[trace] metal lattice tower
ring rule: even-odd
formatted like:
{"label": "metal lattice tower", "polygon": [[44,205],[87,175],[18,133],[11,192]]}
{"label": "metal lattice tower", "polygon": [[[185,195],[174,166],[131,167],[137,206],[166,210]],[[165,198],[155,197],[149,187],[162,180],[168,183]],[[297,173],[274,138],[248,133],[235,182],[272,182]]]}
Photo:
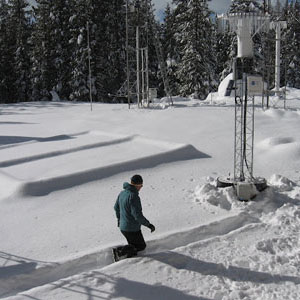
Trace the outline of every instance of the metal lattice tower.
{"label": "metal lattice tower", "polygon": [[235,126],[234,159],[234,181],[246,181],[251,182],[255,181],[253,173],[254,117],[254,94],[250,92],[253,75],[253,71],[252,67],[253,63],[253,50],[252,37],[259,31],[269,30],[270,24],[270,18],[264,14],[256,13],[239,13],[229,15],[229,24],[231,29],[237,33],[238,39],[238,54],[234,64],[235,98]]}
{"label": "metal lattice tower", "polygon": [[[243,67],[246,62],[242,61],[239,63],[241,64],[235,63],[236,72],[235,73],[235,127],[234,150],[234,181],[246,181],[250,182],[253,181],[253,156],[254,134],[254,96],[248,96],[247,89],[247,74],[244,72]],[[237,73],[243,75],[239,78]]]}
{"label": "metal lattice tower", "polygon": [[[235,98],[235,122],[234,145],[234,175],[233,182],[256,182],[253,173],[253,161],[254,139],[254,96],[262,94],[263,89],[262,78],[253,74],[253,44],[252,39],[254,35],[261,31],[268,31],[270,27],[270,18],[268,14],[256,12],[248,13],[235,13],[223,16],[218,20],[223,30],[230,30],[236,32],[238,41],[238,53],[233,65]],[[261,86],[261,90],[257,91],[255,89]]]}
{"label": "metal lattice tower", "polygon": [[142,100],[148,99],[149,80],[148,69],[148,30],[149,0],[138,0],[132,1],[126,0],[126,51],[127,69],[126,92],[127,90],[128,103],[132,103],[135,97],[139,107],[142,105]]}
{"label": "metal lattice tower", "polygon": [[[169,84],[166,69],[165,62],[163,58],[162,47],[159,37],[159,32],[152,8],[151,0],[126,0],[126,46],[127,78],[119,90],[116,96],[119,97],[126,97],[128,100],[128,104],[136,101],[139,107],[145,106],[149,106],[149,70],[148,66],[149,62],[149,53],[148,55],[149,40],[152,39],[155,48],[161,75],[164,85],[164,89],[167,96],[171,101]],[[149,32],[150,27],[154,36],[150,36]]]}

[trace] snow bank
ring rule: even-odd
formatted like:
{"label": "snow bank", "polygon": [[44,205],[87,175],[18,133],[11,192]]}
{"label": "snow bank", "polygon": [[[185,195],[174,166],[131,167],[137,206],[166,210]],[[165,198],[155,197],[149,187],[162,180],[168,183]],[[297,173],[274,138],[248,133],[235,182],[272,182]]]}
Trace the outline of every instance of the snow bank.
{"label": "snow bank", "polygon": [[[216,179],[209,177],[205,180],[209,182],[196,186],[194,193],[194,201],[199,204],[204,205],[210,205],[219,207],[225,210],[242,211],[249,213],[255,216],[259,216],[272,213],[275,211],[287,202],[289,198],[284,194],[288,191],[292,199],[299,198],[300,200],[300,188],[296,183],[281,175],[277,174],[273,174],[269,179],[267,189],[257,195],[255,199],[247,203],[238,201],[233,187],[221,188],[217,188],[216,183]],[[298,203],[297,201],[292,203]]]}
{"label": "snow bank", "polygon": [[236,201],[236,197],[234,192],[233,187],[226,188],[222,189],[217,188],[216,186],[216,182],[215,180],[211,181],[213,182],[207,183],[201,186],[197,186],[195,190],[195,202],[196,202],[200,204],[208,203],[212,205],[217,206],[223,209],[230,210],[232,209],[232,204]]}
{"label": "snow bank", "polygon": [[266,161],[282,160],[282,163],[288,157],[294,160],[300,160],[300,143],[295,141],[292,137],[275,137],[273,138],[268,138],[259,142],[257,145],[257,149],[259,156],[260,154],[260,159],[265,158]]}
{"label": "snow bank", "polygon": [[269,180],[269,183],[280,192],[291,191],[296,187],[296,183],[287,178],[283,176],[278,174],[274,174]]}

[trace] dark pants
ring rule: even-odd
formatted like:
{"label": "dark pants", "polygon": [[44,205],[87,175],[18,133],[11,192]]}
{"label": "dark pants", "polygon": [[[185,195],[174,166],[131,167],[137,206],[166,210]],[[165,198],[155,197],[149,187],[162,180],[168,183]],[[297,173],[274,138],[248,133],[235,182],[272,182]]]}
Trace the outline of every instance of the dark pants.
{"label": "dark pants", "polygon": [[120,256],[132,257],[137,255],[137,252],[140,251],[144,250],[146,248],[146,244],[143,236],[141,230],[136,232],[121,231],[121,232],[125,237],[128,243],[128,245],[118,247],[118,251]]}

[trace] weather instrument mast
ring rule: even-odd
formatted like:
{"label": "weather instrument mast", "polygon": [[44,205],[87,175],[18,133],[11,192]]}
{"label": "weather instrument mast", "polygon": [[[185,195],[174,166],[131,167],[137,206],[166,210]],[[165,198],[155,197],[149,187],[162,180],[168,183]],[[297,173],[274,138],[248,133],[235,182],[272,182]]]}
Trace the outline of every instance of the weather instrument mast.
{"label": "weather instrument mast", "polygon": [[249,200],[257,195],[257,191],[263,190],[266,186],[266,180],[263,178],[255,178],[253,172],[253,156],[254,134],[254,97],[263,94],[263,81],[261,76],[254,74],[253,61],[253,43],[252,39],[255,34],[262,31],[268,31],[270,27],[270,19],[268,14],[253,12],[235,13],[220,17],[224,28],[225,26],[237,34],[238,46],[237,56],[234,60],[233,67],[233,81],[232,88],[234,89],[235,105],[235,123],[234,146],[234,174],[233,178],[218,178],[217,186],[222,187],[234,185],[236,187],[237,195],[240,200]]}

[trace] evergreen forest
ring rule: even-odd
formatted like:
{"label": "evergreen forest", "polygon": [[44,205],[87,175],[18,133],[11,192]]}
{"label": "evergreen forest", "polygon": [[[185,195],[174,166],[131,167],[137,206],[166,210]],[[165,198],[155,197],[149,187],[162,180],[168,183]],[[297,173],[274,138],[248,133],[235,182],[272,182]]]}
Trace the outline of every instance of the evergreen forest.
{"label": "evergreen forest", "polygon": [[[32,6],[25,0],[0,0],[0,103],[6,103],[51,100],[53,91],[64,101],[89,101],[89,92],[95,102],[110,102],[119,101],[116,96],[126,80],[127,76],[126,44],[126,0],[36,0],[36,5]],[[205,99],[209,93],[216,90],[221,80],[231,72],[233,58],[236,56],[236,34],[229,31],[220,31],[217,15],[210,9],[206,0],[174,0],[165,9],[164,20],[156,21],[156,34],[162,46],[163,59],[172,95],[191,96],[200,99]],[[268,7],[268,12],[273,20],[287,20],[287,27],[282,33],[281,65],[281,84],[300,89],[300,0],[291,0],[278,7]],[[255,72],[262,75],[272,86],[274,80],[275,38],[275,30],[256,34],[253,38]],[[163,82],[155,47],[156,40],[152,37],[154,31],[149,28],[149,62],[150,86],[158,88],[159,96],[163,96]],[[257,12],[266,13],[266,8],[261,1],[238,0],[231,3],[229,13],[242,12]],[[155,12],[150,0],[151,12],[153,19]],[[146,19],[150,16],[139,16]]]}

